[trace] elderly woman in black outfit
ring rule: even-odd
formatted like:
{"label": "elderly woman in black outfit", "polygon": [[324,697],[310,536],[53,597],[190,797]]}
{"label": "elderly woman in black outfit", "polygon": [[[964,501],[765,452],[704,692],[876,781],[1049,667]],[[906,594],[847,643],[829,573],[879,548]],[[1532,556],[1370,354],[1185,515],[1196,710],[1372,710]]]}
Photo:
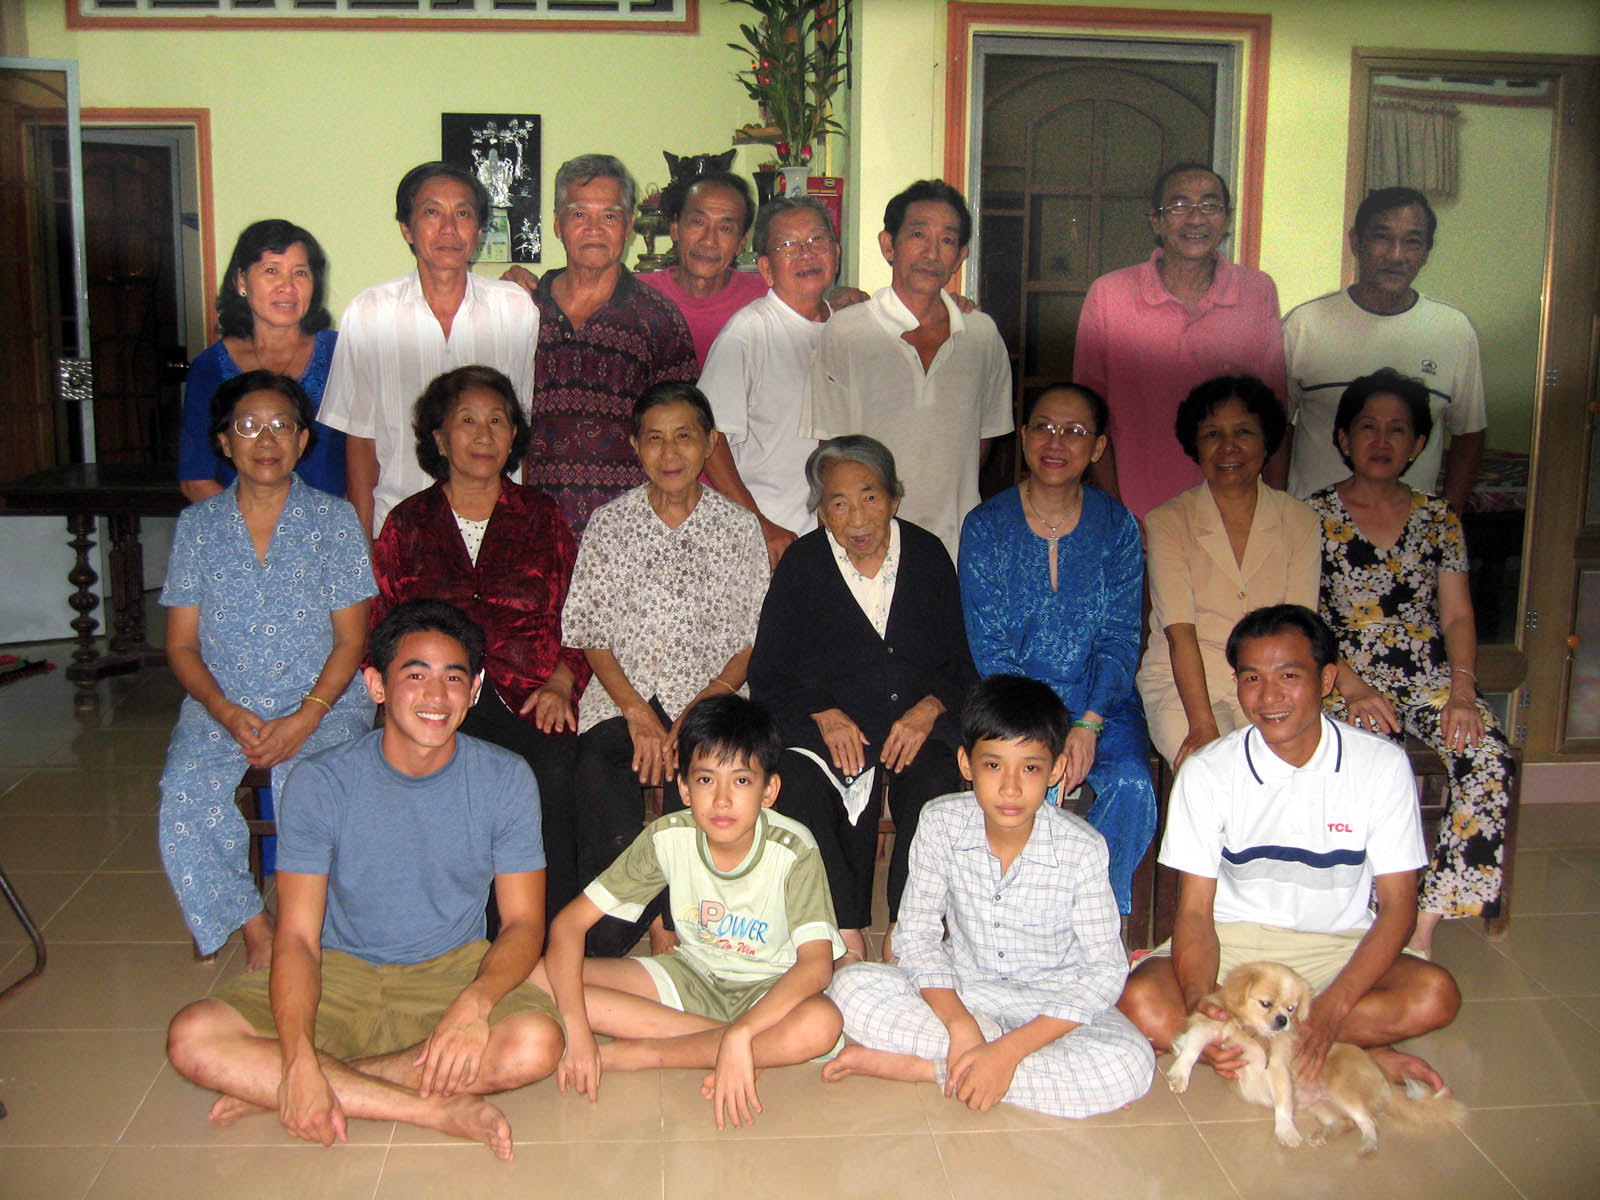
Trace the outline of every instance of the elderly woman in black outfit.
{"label": "elderly woman in black outfit", "polygon": [[810,505],[824,526],[797,540],[779,562],[768,591],[749,668],[750,694],[777,713],[786,742],[778,809],[808,825],[821,849],[843,938],[849,948],[864,957],[883,776],[897,832],[888,875],[888,909],[893,923],[907,876],[908,852],[922,805],[937,796],[965,787],[954,754],[960,743],[957,711],[976,676],[966,640],[957,577],[939,538],[895,516],[903,492],[890,451],[871,437],[850,435],[824,441],[806,462]]}

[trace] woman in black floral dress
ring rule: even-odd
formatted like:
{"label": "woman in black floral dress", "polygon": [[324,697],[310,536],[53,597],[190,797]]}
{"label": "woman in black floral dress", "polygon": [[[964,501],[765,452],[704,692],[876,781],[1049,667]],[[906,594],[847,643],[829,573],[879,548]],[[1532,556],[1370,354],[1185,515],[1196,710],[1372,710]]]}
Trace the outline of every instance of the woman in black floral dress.
{"label": "woman in black floral dress", "polygon": [[1460,522],[1441,500],[1412,490],[1398,478],[1423,447],[1432,426],[1427,390],[1422,383],[1386,369],[1355,381],[1343,394],[1335,421],[1334,441],[1353,475],[1307,499],[1324,523],[1320,612],[1338,634],[1341,653],[1337,691],[1330,702],[1334,714],[1359,727],[1398,736],[1407,731],[1429,743],[1445,761],[1450,777],[1448,808],[1420,891],[1418,923],[1410,948],[1430,955],[1433,932],[1442,917],[1495,916],[1499,910],[1504,830],[1513,762],[1506,739],[1476,690],[1476,639]]}

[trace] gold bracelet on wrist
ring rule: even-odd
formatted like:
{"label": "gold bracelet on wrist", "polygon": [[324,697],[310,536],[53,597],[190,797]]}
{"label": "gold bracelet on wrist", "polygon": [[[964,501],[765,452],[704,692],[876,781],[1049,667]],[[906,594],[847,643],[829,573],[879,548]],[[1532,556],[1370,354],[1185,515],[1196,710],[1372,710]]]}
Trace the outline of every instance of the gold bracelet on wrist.
{"label": "gold bracelet on wrist", "polygon": [[303,697],[302,704],[306,702],[311,702],[322,706],[327,712],[331,713],[332,707],[330,703],[315,695],[308,693]]}
{"label": "gold bracelet on wrist", "polygon": [[726,689],[730,693],[736,693],[738,689],[729,683],[719,675],[716,675],[711,678],[711,683],[719,684]]}

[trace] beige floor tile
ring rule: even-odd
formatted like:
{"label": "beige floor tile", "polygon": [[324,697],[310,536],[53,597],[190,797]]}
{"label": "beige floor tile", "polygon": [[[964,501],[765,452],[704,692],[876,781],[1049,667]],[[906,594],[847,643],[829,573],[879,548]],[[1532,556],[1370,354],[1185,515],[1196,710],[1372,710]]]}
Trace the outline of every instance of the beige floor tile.
{"label": "beige floor tile", "polygon": [[1580,845],[1600,846],[1600,803],[1562,803],[1558,804],[1525,804],[1520,808],[1518,816],[1517,843],[1519,850]]}
{"label": "beige floor tile", "polygon": [[35,1200],[83,1197],[111,1153],[111,1146],[76,1148],[0,1148],[0,1192],[7,1196]]}
{"label": "beige floor tile", "polygon": [[0,1009],[0,1029],[125,1029],[164,1030],[173,1015],[188,1002],[208,994],[219,972],[219,963],[196,963],[188,943],[77,943],[62,941],[48,947],[49,955],[45,973]]}
{"label": "beige floor tile", "polygon": [[116,1147],[88,1195],[91,1200],[219,1200],[311,1200],[315,1198],[369,1197],[374,1194],[388,1148],[340,1145],[329,1148],[306,1145],[291,1147],[241,1147],[211,1150],[182,1147]]}
{"label": "beige floor tile", "polygon": [[756,1084],[763,1111],[749,1127],[717,1131],[711,1104],[699,1094],[704,1071],[662,1071],[662,1135],[666,1141],[687,1140],[744,1141],[791,1137],[802,1131],[805,1136],[840,1137],[926,1133],[929,1124],[913,1087],[888,1081],[855,1076],[835,1084],[823,1084],[818,1065],[809,1063],[764,1071]]}
{"label": "beige floor tile", "polygon": [[8,872],[29,871],[89,870],[99,866],[122,844],[140,818],[120,813],[100,815],[64,816],[6,811],[0,807],[0,847],[4,847],[4,863]]}
{"label": "beige floor tile", "polygon": [[1600,995],[1591,995],[1587,996],[1561,996],[1561,1003],[1575,1013],[1598,1031],[1600,1031]]}
{"label": "beige floor tile", "polygon": [[134,873],[98,873],[92,876],[45,928],[46,938],[57,941],[183,941],[191,941],[166,874],[155,872]]}
{"label": "beige floor tile", "polygon": [[159,767],[164,763],[171,727],[148,729],[118,728],[83,733],[50,754],[44,761],[49,764],[96,769],[139,770]]}
{"label": "beige floor tile", "polygon": [[1073,1128],[1061,1131],[1004,1132],[938,1135],[937,1141],[954,1196],[962,1200],[1061,1200],[1071,1197],[1195,1197],[1218,1198],[1236,1194],[1192,1125],[1130,1128]]}
{"label": "beige floor tile", "polygon": [[36,813],[60,816],[117,813],[154,813],[159,806],[158,769],[136,771],[90,770],[66,767],[37,767],[30,770],[0,798],[0,813]]}
{"label": "beige floor tile", "polygon": [[1513,916],[1506,936],[1495,944],[1497,949],[1553,993],[1579,995],[1600,993],[1600,915],[1575,915],[1571,916]]}
{"label": "beige floor tile", "polygon": [[161,872],[165,870],[160,851],[157,814],[152,813],[132,815],[129,835],[98,869],[102,872]]}
{"label": "beige floor tile", "polygon": [[0,1123],[0,1146],[88,1146],[113,1144],[162,1067],[164,1052],[161,1036],[153,1032],[8,1032],[0,1036],[0,1072],[8,1114]]}
{"label": "beige floor tile", "polygon": [[[78,734],[70,725],[53,722],[42,728],[7,725],[0,729],[0,760],[13,767],[45,765],[67,748]],[[0,722],[14,719],[16,714],[0,714]]]}
{"label": "beige floor tile", "polygon": [[1600,897],[1600,846],[1563,846],[1555,851],[1558,858],[1579,871],[1590,881],[1587,897],[1590,906],[1582,911],[1595,911],[1598,906],[1595,901]]}
{"label": "beige floor tile", "polygon": [[[1199,1126],[1200,1134],[1242,1197],[1273,1200],[1288,1196],[1303,1200],[1325,1197],[1335,1200],[1371,1193],[1374,1175],[1382,1173],[1381,1195],[1404,1196],[1409,1200],[1516,1197],[1517,1193],[1459,1130],[1449,1129],[1428,1134],[1397,1132],[1392,1123],[1379,1123],[1379,1148],[1374,1159],[1358,1158],[1359,1138],[1352,1130],[1321,1147],[1306,1146],[1291,1150],[1278,1146],[1269,1123],[1259,1127],[1232,1123]],[[1300,1126],[1308,1132],[1316,1122],[1303,1116]]]}
{"label": "beige floor tile", "polygon": [[1465,1001],[1455,1021],[1447,1027],[1406,1043],[1404,1048],[1424,1057],[1443,1075],[1458,1099],[1471,1108],[1600,1101],[1600,1042],[1589,1025],[1556,998],[1533,998],[1496,1001]]}
{"label": "beige floor tile", "polygon": [[[166,1063],[118,1142],[125,1146],[192,1147],[214,1151],[245,1146],[292,1148],[304,1145],[281,1126],[275,1114],[252,1115],[225,1126],[212,1125],[207,1116],[218,1094],[188,1082]],[[394,1122],[355,1120],[348,1124],[349,1145],[382,1146],[390,1143]]]}
{"label": "beige floor tile", "polygon": [[1452,973],[1464,998],[1475,1000],[1547,995],[1549,990],[1499,950],[1504,940],[1492,942],[1481,933],[1479,922],[1462,920],[1442,923],[1435,936],[1434,960]]}
{"label": "beige floor tile", "polygon": [[1466,1129],[1467,1135],[1524,1196],[1532,1198],[1578,1197],[1600,1193],[1600,1105],[1565,1106],[1497,1109],[1474,1114]]}
{"label": "beige floor tile", "polygon": [[725,1139],[711,1143],[685,1142],[667,1143],[664,1156],[663,1200],[705,1200],[709,1197],[759,1196],[763,1200],[845,1200],[856,1197],[884,1200],[890,1197],[914,1197],[918,1200],[947,1200],[952,1196],[933,1138],[926,1133],[830,1139],[803,1137],[749,1141]]}
{"label": "beige floor tile", "polygon": [[[602,1079],[599,1104],[591,1105],[586,1098],[574,1093],[562,1096],[551,1078],[490,1098],[510,1120],[515,1142],[574,1142],[658,1140],[661,1133],[661,1083],[659,1071],[607,1075]],[[457,1140],[416,1126],[396,1125],[394,1145],[455,1144]]]}
{"label": "beige floor tile", "polygon": [[[90,875],[85,871],[20,871],[8,869],[7,874],[14,892],[33,921],[41,929],[83,885]],[[26,942],[28,937],[19,919],[9,904],[0,902],[0,939],[9,942]]]}
{"label": "beige floor tile", "polygon": [[1573,855],[1583,855],[1581,850],[1518,851],[1512,893],[1512,924],[1527,915],[1590,913],[1600,912],[1600,851],[1594,852],[1586,870],[1581,857],[1574,862]]}
{"label": "beige floor tile", "polygon": [[512,1162],[497,1161],[486,1149],[466,1145],[422,1147],[396,1145],[389,1151],[374,1200],[453,1200],[481,1200],[490,1197],[615,1197],[622,1200],[660,1196],[662,1173],[662,1147],[656,1141],[558,1144],[517,1144]]}

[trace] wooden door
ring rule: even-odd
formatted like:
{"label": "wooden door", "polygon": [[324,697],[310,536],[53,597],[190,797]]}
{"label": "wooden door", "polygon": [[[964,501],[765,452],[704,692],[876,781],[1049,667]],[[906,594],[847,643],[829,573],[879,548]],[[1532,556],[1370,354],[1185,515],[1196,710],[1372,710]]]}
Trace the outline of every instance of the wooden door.
{"label": "wooden door", "polygon": [[177,382],[167,368],[172,348],[180,342],[173,195],[173,151],[166,146],[95,141],[87,137],[83,146],[86,244],[92,355],[95,365],[96,457],[101,462],[153,464],[175,462],[181,399]]}
{"label": "wooden door", "polygon": [[[1018,398],[1025,389],[1072,378],[1072,357],[1078,319],[1089,284],[1100,274],[1145,260],[1154,248],[1148,218],[1150,186],[1163,169],[1181,161],[1212,162],[1217,68],[1212,64],[1006,54],[986,57],[982,100],[979,301],[996,321],[1010,351]],[[1014,445],[1007,441],[985,471],[985,495],[1011,484],[1017,472]]]}

